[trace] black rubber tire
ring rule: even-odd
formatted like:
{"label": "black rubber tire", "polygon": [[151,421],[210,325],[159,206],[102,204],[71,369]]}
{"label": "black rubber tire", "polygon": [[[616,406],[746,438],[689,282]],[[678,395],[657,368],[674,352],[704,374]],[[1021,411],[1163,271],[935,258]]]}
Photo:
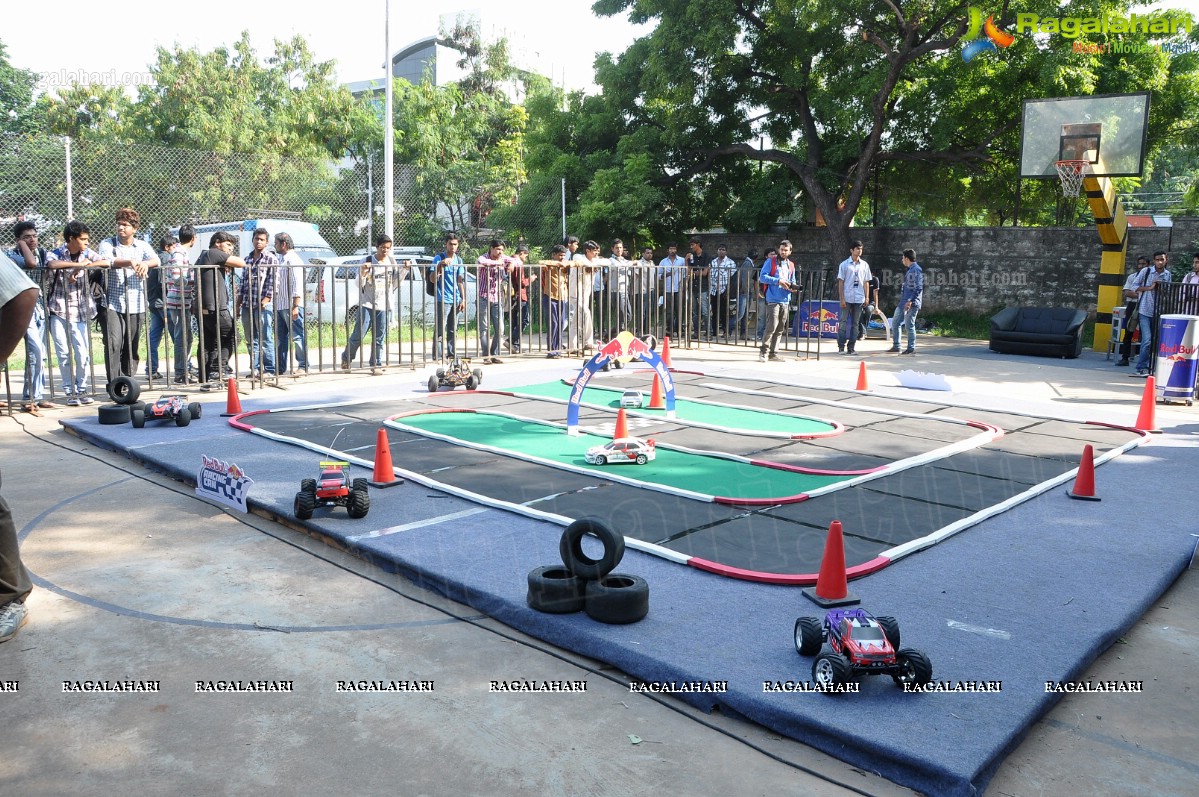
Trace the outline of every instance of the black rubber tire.
{"label": "black rubber tire", "polygon": [[436,371],[436,377],[439,381],[445,374],[445,368],[437,368]]}
{"label": "black rubber tire", "polygon": [[139,400],[127,405],[130,409],[130,411],[136,409],[144,411],[146,407],[146,402]]}
{"label": "black rubber tire", "polygon": [[438,377],[431,376],[428,381],[428,391],[431,393],[437,393],[439,386],[439,381]]}
{"label": "black rubber tire", "polygon": [[107,393],[116,404],[131,404],[136,401],[140,392],[140,386],[133,378],[126,376],[115,377],[106,386]]}
{"label": "black rubber tire", "polygon": [[602,466],[607,465],[608,461],[606,456],[600,455],[597,458],[596,464]]}
{"label": "black rubber tire", "polygon": [[369,481],[365,478],[354,478],[351,483],[351,490],[367,490],[369,487]]}
{"label": "black rubber tire", "polygon": [[[602,578],[611,572],[621,561],[625,548],[624,538],[611,529],[607,524],[596,518],[582,518],[573,522],[564,530],[560,542],[560,554],[565,565],[575,576],[588,580],[594,580]],[[597,559],[592,559],[585,554],[582,547],[582,539],[587,536],[597,537],[603,545],[603,554]]]}
{"label": "black rubber tire", "polygon": [[191,414],[193,420],[200,420],[202,413],[202,404],[196,402],[188,403],[188,409]]}
{"label": "black rubber tire", "polygon": [[121,425],[129,422],[130,418],[130,410],[127,405],[115,404],[106,404],[98,407],[98,420],[101,425]]}
{"label": "black rubber tire", "polygon": [[191,421],[191,413],[187,408],[183,408],[175,417],[175,422],[178,427],[185,427],[189,425]]}
{"label": "black rubber tire", "polygon": [[636,463],[639,465],[644,465],[648,463],[648,459],[647,455],[643,454],[638,454],[636,458]]}
{"label": "black rubber tire", "polygon": [[530,608],[544,613],[561,614],[577,612],[583,610],[585,601],[586,581],[575,576],[567,569],[559,564],[536,568],[528,573],[527,603]]}
{"label": "black rubber tire", "polygon": [[623,369],[624,363],[618,360],[612,360],[612,364],[615,369]]}
{"label": "black rubber tire", "polygon": [[467,377],[465,384],[465,388],[469,391],[477,390],[478,385],[478,381],[476,377],[472,374]]}
{"label": "black rubber tire", "polygon": [[594,581],[587,581],[586,590],[585,611],[588,616],[597,621],[610,624],[627,624],[639,621],[647,615],[649,610],[649,586],[645,579],[634,575],[613,573]]}
{"label": "black rubber tire", "polygon": [[307,492],[312,493],[315,497],[315,493],[317,484],[316,479],[307,478],[301,480],[300,492]]}
{"label": "black rubber tire", "polygon": [[923,652],[913,649],[902,649],[897,652],[897,665],[900,671],[892,676],[895,683],[901,687],[907,684],[914,686],[922,686],[932,681],[932,666],[930,660]]}
{"label": "black rubber tire", "polygon": [[131,423],[134,428],[145,428],[146,419],[144,410],[140,409],[130,409],[130,419]]}
{"label": "black rubber tire", "polygon": [[824,643],[822,624],[819,619],[812,617],[801,617],[796,620],[794,631],[794,641],[797,652],[803,656],[812,656],[819,653]]}
{"label": "black rubber tire", "polygon": [[314,492],[302,491],[296,494],[293,504],[293,513],[296,518],[300,520],[307,520],[312,517],[315,507],[315,496]]}
{"label": "black rubber tire", "polygon": [[355,519],[359,519],[364,517],[368,514],[370,506],[369,491],[364,487],[351,490],[347,504],[347,510],[350,518]]}
{"label": "black rubber tire", "polygon": [[894,617],[886,616],[880,616],[875,618],[885,635],[893,650],[898,651],[900,648],[900,630],[898,621]]}
{"label": "black rubber tire", "polygon": [[602,367],[601,365],[601,371],[606,372],[610,371],[610,365],[611,365],[610,361],[605,361],[603,365]]}
{"label": "black rubber tire", "polygon": [[837,653],[827,652],[819,655],[813,664],[812,671],[812,681],[819,686],[829,687],[848,683],[853,669],[844,657]]}
{"label": "black rubber tire", "polygon": [[472,374],[476,377],[477,383],[481,385],[484,376],[484,372],[480,369],[473,369]]}

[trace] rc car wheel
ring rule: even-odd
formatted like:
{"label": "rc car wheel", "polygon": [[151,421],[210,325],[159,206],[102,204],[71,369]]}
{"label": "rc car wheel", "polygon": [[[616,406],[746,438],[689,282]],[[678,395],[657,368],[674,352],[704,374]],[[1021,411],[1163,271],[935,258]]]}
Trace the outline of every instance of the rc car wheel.
{"label": "rc car wheel", "polygon": [[436,378],[439,380],[445,376],[445,368],[438,368],[436,371]]}
{"label": "rc car wheel", "polygon": [[612,364],[615,369],[623,369],[624,363],[618,360],[613,360]]}
{"label": "rc car wheel", "polygon": [[193,420],[197,420],[201,418],[202,410],[202,405],[196,401],[188,404],[188,409]]}
{"label": "rc car wheel", "polygon": [[925,654],[918,650],[912,649],[903,649],[898,652],[896,659],[898,670],[893,676],[895,683],[901,687],[905,685],[922,686],[929,683],[932,679],[932,667],[931,663]]}
{"label": "rc car wheel", "polygon": [[639,576],[624,574],[611,574],[596,580],[587,582],[586,591],[585,610],[588,616],[597,621],[612,624],[626,624],[636,622],[644,618],[649,612],[649,587],[647,582]]}
{"label": "rc car wheel", "polygon": [[178,427],[185,427],[190,424],[192,417],[190,411],[186,408],[182,408],[175,417],[175,422]]}
{"label": "rc car wheel", "polygon": [[121,404],[131,404],[136,400],[140,392],[140,386],[135,380],[127,376],[119,376],[110,381],[107,385],[107,392],[114,402]]}
{"label": "rc car wheel", "polygon": [[639,465],[644,465],[648,463],[648,457],[644,454],[638,454],[636,458],[636,463]]}
{"label": "rc car wheel", "polygon": [[351,490],[367,490],[369,486],[369,481],[365,478],[354,478],[351,483]]}
{"label": "rc car wheel", "polygon": [[797,652],[803,656],[811,656],[819,653],[823,644],[823,632],[821,623],[817,618],[809,617],[801,617],[796,620],[794,631],[794,641]]}
{"label": "rc car wheel", "polygon": [[98,407],[98,420],[101,425],[120,425],[129,422],[130,418],[130,410],[128,406],[120,404],[106,404]]}
{"label": "rc car wheel", "polygon": [[898,622],[894,617],[884,616],[874,618],[883,630],[885,635],[893,650],[898,651],[900,647],[900,630]]}
{"label": "rc car wheel", "polygon": [[144,428],[146,421],[144,410],[136,409],[132,409],[130,412],[130,418],[133,428]]}
{"label": "rc car wheel", "polygon": [[146,402],[139,400],[131,403],[127,405],[131,412],[136,409],[145,411],[146,406]]}
{"label": "rc car wheel", "polygon": [[350,518],[357,519],[363,518],[368,514],[370,505],[369,492],[364,486],[363,488],[354,488],[350,493],[347,505],[347,510]]}
{"label": "rc car wheel", "polygon": [[[563,532],[560,543],[560,553],[565,566],[576,576],[589,580],[599,579],[611,572],[619,563],[623,557],[625,546],[624,538],[597,518],[582,518],[571,523]],[[583,550],[582,543],[585,536],[592,536],[599,539],[603,546],[603,551],[599,559],[591,559]]]}
{"label": "rc car wheel", "polygon": [[315,496],[316,487],[317,485],[316,480],[311,478],[306,478],[301,481],[300,491],[303,492],[311,493]]}
{"label": "rc car wheel", "polygon": [[428,389],[430,393],[437,393],[439,386],[439,381],[438,377],[431,376],[428,381]]}
{"label": "rc car wheel", "polygon": [[312,517],[315,506],[315,496],[313,492],[301,491],[296,494],[293,505],[293,513],[296,518],[300,520],[306,520]]}
{"label": "rc car wheel", "polygon": [[481,369],[473,369],[472,372],[476,379],[478,384],[482,384],[484,374]]}
{"label": "rc car wheel", "polygon": [[609,361],[605,361],[605,362],[601,368],[601,371],[606,372],[610,371],[610,366],[611,362]]}
{"label": "rc car wheel", "polygon": [[467,377],[465,384],[466,389],[470,391],[476,390],[478,386],[478,381],[476,377],[472,374]]}
{"label": "rc car wheel", "polygon": [[821,686],[828,687],[846,683],[850,680],[851,669],[850,665],[841,655],[834,653],[823,653],[814,662],[812,670],[812,678],[814,683]]}
{"label": "rc car wheel", "polygon": [[528,573],[527,603],[530,608],[547,613],[561,614],[577,612],[584,608],[586,581],[575,576],[567,569],[561,566],[555,565],[536,568]]}

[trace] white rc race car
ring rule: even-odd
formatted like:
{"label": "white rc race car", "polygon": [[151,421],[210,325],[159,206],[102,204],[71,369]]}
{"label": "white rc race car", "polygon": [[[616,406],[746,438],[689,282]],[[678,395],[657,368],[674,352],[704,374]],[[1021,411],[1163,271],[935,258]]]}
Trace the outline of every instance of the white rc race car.
{"label": "white rc race car", "polygon": [[585,455],[585,461],[589,464],[601,465],[612,464],[636,464],[643,465],[655,459],[656,453],[655,444],[653,438],[646,441],[631,437],[617,438],[604,445],[594,446],[588,449]]}

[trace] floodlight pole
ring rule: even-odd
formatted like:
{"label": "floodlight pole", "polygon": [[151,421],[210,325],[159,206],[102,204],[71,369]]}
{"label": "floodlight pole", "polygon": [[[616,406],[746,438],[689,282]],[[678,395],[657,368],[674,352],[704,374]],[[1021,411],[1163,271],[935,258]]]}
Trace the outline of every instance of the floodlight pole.
{"label": "floodlight pole", "polygon": [[[390,0],[385,0],[385,24],[384,28],[385,48],[385,91],[384,136],[384,190],[385,194],[384,205],[385,232],[388,237],[394,237],[394,208],[393,163],[394,159],[393,106],[393,89],[392,58],[390,48]],[[373,246],[372,240],[367,246]]]}

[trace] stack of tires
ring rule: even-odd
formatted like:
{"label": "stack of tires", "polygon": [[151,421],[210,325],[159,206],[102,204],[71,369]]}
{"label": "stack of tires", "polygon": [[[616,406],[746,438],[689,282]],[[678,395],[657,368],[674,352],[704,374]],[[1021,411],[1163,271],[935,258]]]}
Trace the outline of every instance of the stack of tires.
{"label": "stack of tires", "polygon": [[131,422],[131,409],[144,409],[144,402],[139,402],[140,386],[136,380],[122,375],[109,382],[106,388],[108,394],[114,403],[98,406],[98,420],[101,425],[119,425]]}
{"label": "stack of tires", "polygon": [[[649,584],[639,576],[612,572],[622,559],[624,552],[624,538],[595,517],[573,521],[564,531],[560,543],[563,566],[553,565],[536,568],[528,574],[527,604],[533,609],[547,613],[562,614],[584,610],[591,619],[610,624],[629,624],[643,619],[649,612]],[[592,558],[582,549],[586,537],[596,538],[603,547],[599,558]]]}

